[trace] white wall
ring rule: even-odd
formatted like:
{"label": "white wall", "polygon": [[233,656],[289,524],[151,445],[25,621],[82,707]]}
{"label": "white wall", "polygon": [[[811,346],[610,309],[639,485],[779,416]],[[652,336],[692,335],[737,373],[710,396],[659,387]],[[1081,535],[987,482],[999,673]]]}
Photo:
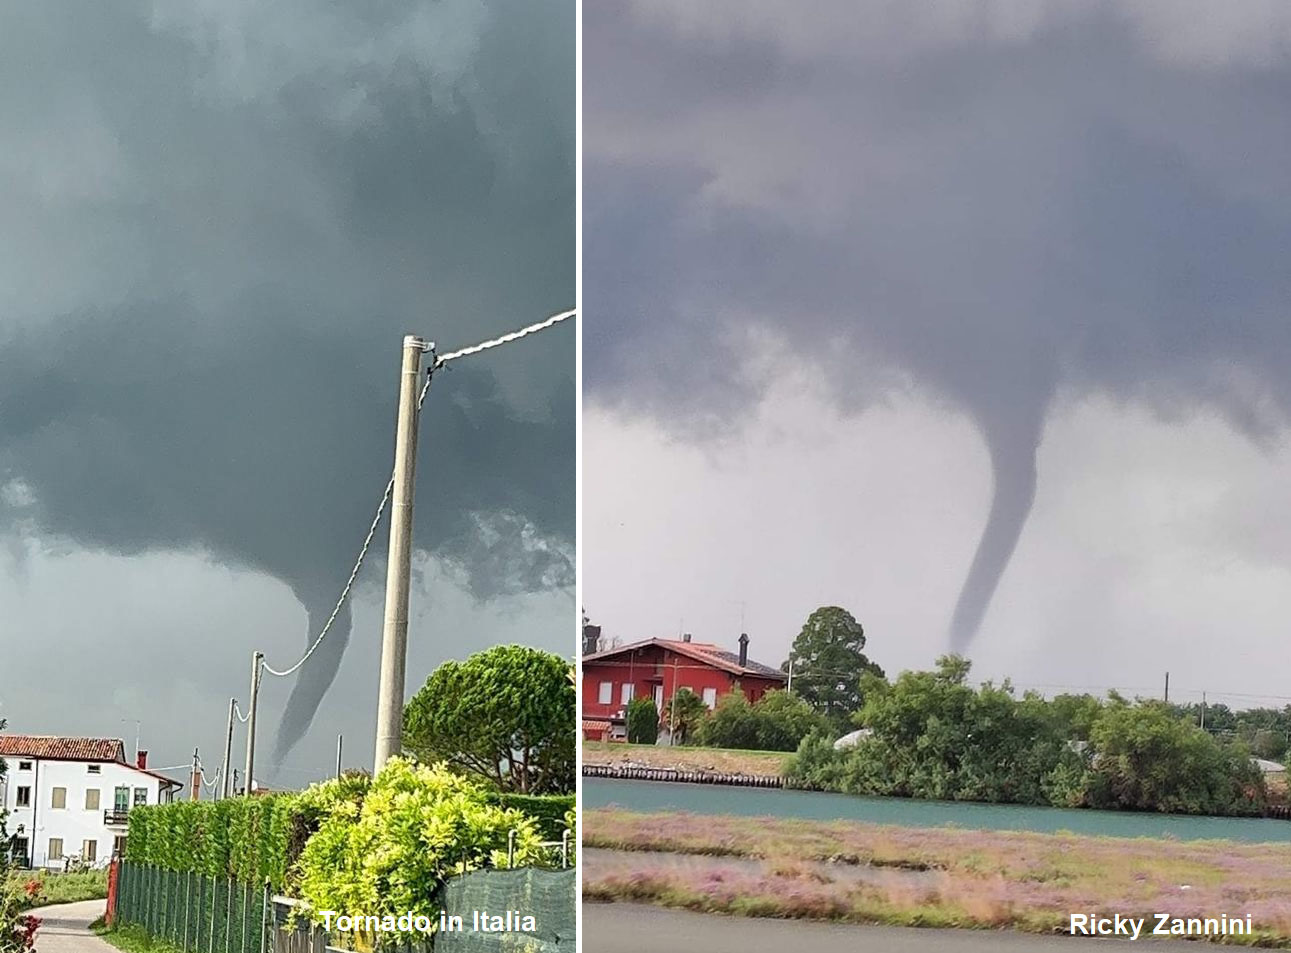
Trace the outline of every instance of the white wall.
{"label": "white wall", "polygon": [[[15,835],[20,824],[24,829],[20,836],[27,838],[29,855],[34,867],[63,867],[62,861],[49,859],[50,838],[62,838],[64,857],[81,854],[86,839],[96,843],[96,864],[102,866],[110,859],[116,836],[127,833],[124,825],[106,826],[104,812],[115,807],[115,790],[118,786],[129,788],[129,806],[135,805],[135,789],[144,789],[147,805],[161,803],[162,782],[158,778],[122,763],[45,760],[5,755],[7,770],[0,789],[0,799],[9,814],[7,825],[9,836]],[[66,788],[66,808],[52,808],[54,788]],[[92,810],[86,809],[86,791],[91,788],[99,790],[99,807]],[[31,788],[31,806],[19,807],[17,802],[20,788]],[[20,770],[19,764],[31,762],[31,769]],[[90,766],[98,766],[99,774],[90,773]]]}

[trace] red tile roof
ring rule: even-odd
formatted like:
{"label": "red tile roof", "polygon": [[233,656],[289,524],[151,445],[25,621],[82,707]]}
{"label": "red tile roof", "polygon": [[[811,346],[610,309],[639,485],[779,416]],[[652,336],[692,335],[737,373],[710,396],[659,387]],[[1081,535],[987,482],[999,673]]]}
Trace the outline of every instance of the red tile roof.
{"label": "red tile roof", "polygon": [[585,731],[608,731],[611,727],[611,723],[607,721],[589,720],[582,720],[582,729]]}
{"label": "red tile roof", "polygon": [[30,757],[43,759],[112,762],[125,763],[124,743],[118,739],[90,738],[73,738],[50,736],[31,736],[0,733],[0,756]]}

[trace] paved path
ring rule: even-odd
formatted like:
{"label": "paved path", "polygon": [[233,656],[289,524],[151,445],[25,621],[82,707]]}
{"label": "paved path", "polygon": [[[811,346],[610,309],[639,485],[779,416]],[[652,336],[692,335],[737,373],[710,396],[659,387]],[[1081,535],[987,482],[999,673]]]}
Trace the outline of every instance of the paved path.
{"label": "paved path", "polygon": [[744,918],[699,914],[621,903],[584,903],[581,945],[584,953],[646,953],[700,951],[707,953],[779,953],[788,949],[816,953],[923,953],[929,951],[952,953],[1084,953],[1091,951],[1135,953],[1204,953],[1208,945],[1195,942],[1161,940],[1132,942],[1107,939],[1046,936],[1007,931],[984,931],[841,925],[801,921]]}
{"label": "paved path", "polygon": [[89,925],[105,913],[106,901],[101,899],[46,906],[29,911],[43,920],[36,934],[36,953],[117,953],[116,949],[89,931]]}

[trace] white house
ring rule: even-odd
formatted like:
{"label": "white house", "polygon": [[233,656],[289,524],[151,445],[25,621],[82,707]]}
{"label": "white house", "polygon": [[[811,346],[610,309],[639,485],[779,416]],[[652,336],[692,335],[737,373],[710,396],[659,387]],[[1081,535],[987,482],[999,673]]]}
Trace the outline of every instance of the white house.
{"label": "white house", "polygon": [[0,780],[0,806],[8,812],[7,825],[13,856],[27,867],[62,869],[69,858],[76,857],[93,866],[102,866],[124,846],[128,812],[134,806],[169,802],[182,784],[147,769],[147,751],[138,751],[136,764],[127,763],[123,741],[111,739],[13,735],[0,733],[0,756],[7,768]]}

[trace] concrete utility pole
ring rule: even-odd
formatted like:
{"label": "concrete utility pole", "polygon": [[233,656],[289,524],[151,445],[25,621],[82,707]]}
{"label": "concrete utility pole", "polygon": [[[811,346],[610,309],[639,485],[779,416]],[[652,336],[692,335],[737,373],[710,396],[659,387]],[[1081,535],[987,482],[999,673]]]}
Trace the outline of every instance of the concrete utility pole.
{"label": "concrete utility pole", "polygon": [[1202,699],[1200,715],[1200,727],[1203,731],[1205,728],[1206,704],[1206,692],[1202,691]]}
{"label": "concrete utility pole", "polygon": [[1165,674],[1164,693],[1164,702],[1169,703],[1169,674],[1168,670]]}
{"label": "concrete utility pole", "polygon": [[788,677],[786,689],[786,694],[792,694],[793,671],[794,661],[791,657],[788,664]]}
{"label": "concrete utility pole", "polygon": [[405,680],[410,570],[418,422],[418,383],[421,367],[421,355],[429,346],[419,338],[409,334],[404,339],[395,450],[387,577],[379,686],[374,770],[378,772],[387,760],[402,754],[402,723]]}
{"label": "concrete utility pole", "polygon": [[260,681],[262,661],[264,656],[262,652],[257,651],[253,655],[247,726],[246,758],[244,778],[245,788],[245,793],[249,796],[252,790],[256,733],[256,723],[258,703],[258,694]]}
{"label": "concrete utility pole", "polygon": [[236,713],[236,699],[230,698],[227,729],[221,773],[221,782],[219,792],[220,799],[229,798],[231,790],[231,782],[230,778],[231,766],[232,743]]}
{"label": "concrete utility pole", "polygon": [[198,748],[195,747],[192,760],[190,782],[191,780],[190,801],[199,801],[200,790],[202,783],[202,778]]}
{"label": "concrete utility pole", "polygon": [[338,734],[337,742],[336,761],[336,777],[339,778],[342,772],[343,734]]}

